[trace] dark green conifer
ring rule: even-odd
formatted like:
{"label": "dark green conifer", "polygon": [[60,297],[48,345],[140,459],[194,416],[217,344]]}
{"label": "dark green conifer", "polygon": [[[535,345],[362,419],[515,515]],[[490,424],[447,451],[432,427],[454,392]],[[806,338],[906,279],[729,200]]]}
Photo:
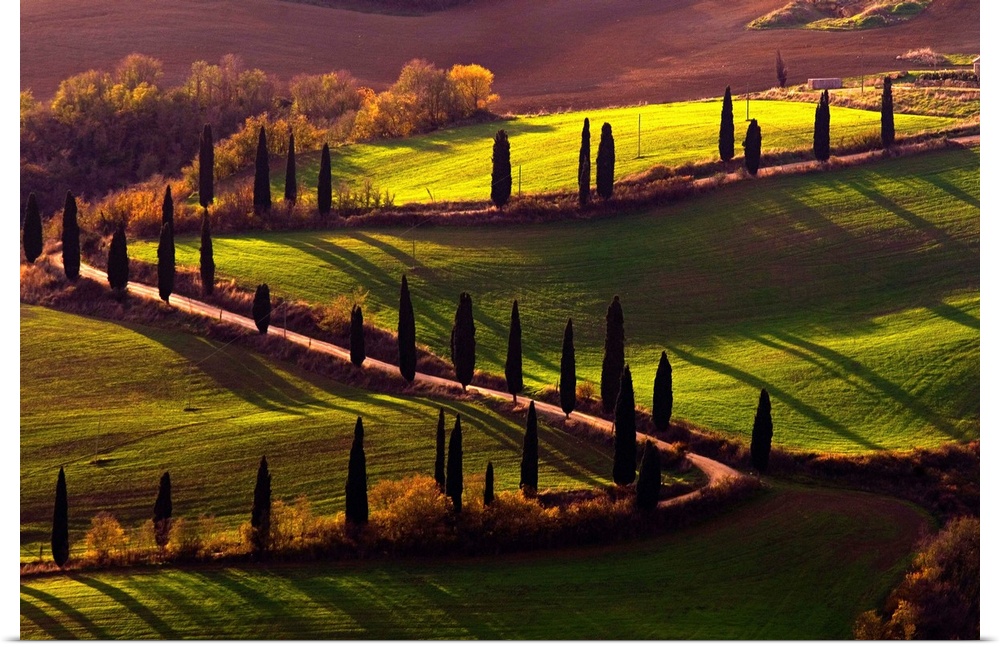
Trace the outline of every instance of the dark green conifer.
{"label": "dark green conifer", "polygon": [[776,57],[775,61],[776,67],[776,77],[780,88],[786,88],[788,69],[781,55],[780,50],[776,50]]}
{"label": "dark green conifer", "polygon": [[517,396],[523,389],[521,326],[519,316],[518,301],[514,300],[511,313],[507,352],[505,366],[505,375],[508,392],[513,395],[513,402],[517,403]]}
{"label": "dark green conifer", "polygon": [[401,375],[408,382],[412,382],[415,376],[417,359],[415,337],[415,318],[406,276],[403,274],[401,284],[397,333],[398,349],[398,363]]}
{"label": "dark green conifer", "polygon": [[528,489],[532,494],[538,490],[538,449],[537,416],[534,401],[529,404],[527,418],[526,431],[523,442],[520,470],[520,480],[519,487],[523,490]]}
{"label": "dark green conifer", "polygon": [[886,76],[883,81],[883,89],[881,101],[881,139],[883,148],[887,149],[895,145],[894,113],[892,89],[892,77]]}
{"label": "dark green conifer", "polygon": [[508,136],[504,129],[500,129],[495,135],[494,140],[492,158],[491,189],[491,200],[500,210],[506,205],[510,198],[512,186],[512,177],[510,155],[510,146]]}
{"label": "dark green conifer", "polygon": [[645,443],[636,486],[636,506],[641,510],[651,510],[655,508],[659,498],[661,483],[661,463],[658,449],[648,438]]}
{"label": "dark green conifer", "polygon": [[582,208],[589,202],[590,196],[591,167],[590,154],[590,137],[589,118],[585,118],[581,136],[581,145],[579,154],[578,169],[578,187],[579,203]]}
{"label": "dark green conifer", "polygon": [[762,474],[767,471],[773,433],[773,426],[771,414],[771,405],[769,395],[766,389],[762,389],[760,395],[752,430],[750,451],[752,467]]}
{"label": "dark green conifer", "polygon": [[750,175],[756,175],[760,166],[762,141],[761,130],[756,119],[752,119],[748,127],[743,146],[744,150],[745,166]]}
{"label": "dark green conifer", "polygon": [[564,333],[560,370],[560,382],[559,387],[561,408],[568,417],[575,408],[576,400],[575,348],[573,342],[573,334],[572,319],[570,318],[567,323]]}
{"label": "dark green conifer", "polygon": [[320,167],[317,188],[317,200],[319,213],[324,217],[328,216],[332,207],[332,180],[330,150],[328,144],[324,143],[322,151]]}
{"label": "dark green conifer", "polygon": [[363,446],[364,431],[361,417],[359,416],[356,422],[352,447],[350,453],[346,486],[346,519],[349,523],[358,524],[367,524],[369,517],[369,511],[367,485],[366,458]]}
{"label": "dark green conifer", "polygon": [[51,548],[53,559],[58,567],[62,568],[68,560],[70,550],[68,528],[68,503],[67,490],[64,471],[61,466],[57,479],[51,541]]}
{"label": "dark green conifer", "polygon": [[363,317],[361,307],[356,305],[352,307],[350,329],[350,358],[352,363],[356,366],[360,367],[366,359]]}
{"label": "dark green conifer", "polygon": [[494,500],[494,471],[492,462],[488,462],[485,475],[485,480],[483,500],[484,506],[490,506]]}
{"label": "dark green conifer", "polygon": [[596,162],[596,186],[598,195],[606,201],[612,197],[614,185],[615,155],[615,149],[612,129],[609,123],[603,123]]}
{"label": "dark green conifer", "polygon": [[157,545],[162,549],[166,546],[169,540],[172,512],[172,497],[170,476],[168,471],[163,473],[160,480],[158,492],[153,511],[154,534]]}
{"label": "dark green conifer", "polygon": [[660,431],[666,431],[669,427],[673,403],[672,380],[672,368],[664,351],[662,351],[654,381],[652,403],[652,418],[655,428]]}
{"label": "dark green conifer", "polygon": [[110,243],[107,265],[107,273],[109,285],[119,299],[123,296],[127,287],[129,279],[129,261],[127,251],[127,245],[124,221],[119,221]]}
{"label": "dark green conifer", "polygon": [[255,162],[255,175],[253,191],[253,202],[255,215],[260,215],[271,210],[271,204],[269,157],[265,129],[263,125],[259,129],[258,144]]}
{"label": "dark green conifer", "polygon": [[445,452],[445,415],[442,407],[439,411],[439,416],[437,426],[436,441],[435,465],[434,469],[435,479],[442,492],[446,491]]}
{"label": "dark green conifer", "polygon": [[78,223],[78,215],[77,204],[72,192],[67,191],[62,224],[62,253],[64,272],[69,281],[74,282],[78,279],[81,259],[80,234]]}
{"label": "dark green conifer", "polygon": [[266,459],[263,455],[258,469],[254,491],[253,502],[251,514],[251,540],[253,553],[258,556],[264,555],[270,546],[271,507],[271,477]]}
{"label": "dark green conifer", "polygon": [[169,303],[169,299],[174,287],[176,267],[175,262],[175,250],[172,221],[162,223],[157,253],[158,262],[157,267],[157,277],[159,296],[164,302]]}
{"label": "dark green conifer", "polygon": [[29,195],[26,207],[23,228],[23,246],[26,259],[29,264],[34,262],[41,254],[43,250],[43,234],[41,216],[35,195],[32,191]]}
{"label": "dark green conifer", "polygon": [[830,156],[830,116],[828,91],[824,89],[815,113],[813,145],[814,154],[817,160],[821,162],[826,162]]}
{"label": "dark green conifer", "polygon": [[615,295],[607,310],[606,317],[606,334],[600,386],[602,402],[602,407],[605,413],[611,413],[615,406],[623,368],[625,364],[625,339],[623,313],[619,297]]}
{"label": "dark green conifer", "polygon": [[252,317],[261,335],[266,333],[270,323],[271,311],[271,306],[269,288],[266,283],[257,286],[252,307]]}
{"label": "dark green conifer", "polygon": [[161,207],[161,225],[169,222],[173,226],[174,218],[174,208],[170,184],[168,184],[165,189],[164,195]]}
{"label": "dark green conifer", "polygon": [[721,161],[726,162],[732,160],[735,154],[735,130],[734,123],[733,106],[730,86],[727,85],[723,101],[719,134],[719,151]]}
{"label": "dark green conifer", "polygon": [[213,293],[215,269],[214,256],[209,217],[207,207],[203,212],[201,226],[200,265],[200,272],[203,294],[209,296]]}
{"label": "dark green conifer", "polygon": [[471,296],[464,292],[460,295],[460,299],[451,333],[451,356],[457,379],[464,390],[472,380],[474,374],[475,360],[475,330]]}
{"label": "dark green conifer", "polygon": [[631,374],[627,363],[621,375],[621,382],[615,412],[615,428],[613,474],[613,481],[619,485],[629,485],[635,480],[636,462],[636,424],[634,392]]}
{"label": "dark green conifer", "polygon": [[460,420],[460,414],[456,414],[456,421],[449,440],[446,485],[446,495],[452,499],[455,512],[460,514],[462,505],[463,479],[462,469],[463,465],[462,434]]}
{"label": "dark green conifer", "polygon": [[211,126],[205,123],[200,140],[199,165],[199,203],[205,210],[214,200],[214,147]]}
{"label": "dark green conifer", "polygon": [[297,198],[296,167],[294,144],[294,136],[292,132],[289,132],[288,153],[286,166],[284,199],[287,203],[294,204]]}

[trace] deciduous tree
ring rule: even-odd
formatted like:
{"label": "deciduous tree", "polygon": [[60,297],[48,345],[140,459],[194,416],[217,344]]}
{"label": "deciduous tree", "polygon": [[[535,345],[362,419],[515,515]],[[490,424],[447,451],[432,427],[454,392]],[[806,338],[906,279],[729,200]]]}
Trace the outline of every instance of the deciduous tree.
{"label": "deciduous tree", "polygon": [[578,187],[579,203],[582,208],[589,202],[590,196],[591,169],[590,152],[590,133],[589,118],[585,118],[581,136],[581,145],[579,154],[578,169]]}
{"label": "deciduous tree", "polygon": [[611,413],[614,409],[616,402],[621,378],[621,374],[625,364],[625,338],[623,313],[619,296],[615,295],[612,302],[608,307],[606,315],[606,336],[604,346],[600,387],[602,402],[602,407],[605,413]]}
{"label": "deciduous tree", "polygon": [[816,108],[814,126],[813,148],[816,159],[821,162],[826,162],[830,156],[830,115],[828,90],[824,90],[821,96],[820,101]]}
{"label": "deciduous tree", "polygon": [[560,380],[559,387],[561,408],[568,417],[575,408],[576,396],[575,351],[573,340],[573,334],[572,319],[570,318],[565,326],[560,368]]}
{"label": "deciduous tree", "polygon": [[123,296],[129,280],[129,261],[127,251],[127,245],[125,229],[125,222],[119,221],[110,244],[107,265],[107,273],[109,285],[119,299]]}
{"label": "deciduous tree", "polygon": [[664,351],[662,351],[654,380],[652,403],[652,419],[655,427],[660,431],[666,431],[669,427],[673,403],[672,380],[672,368]]}
{"label": "deciduous tree", "polygon": [[613,472],[613,481],[619,485],[629,485],[635,480],[636,460],[636,424],[634,392],[631,374],[627,364],[621,375],[621,382],[615,412],[615,430]]}
{"label": "deciduous tree", "polygon": [[74,282],[78,279],[81,259],[80,234],[78,223],[78,215],[77,204],[72,192],[67,191],[63,214],[62,227],[62,253],[64,273],[69,281]]}
{"label": "deciduous tree", "polygon": [[322,151],[320,167],[317,188],[317,201],[319,214],[324,217],[328,216],[332,207],[332,185],[331,162],[329,145],[325,142]]}
{"label": "deciduous tree", "polygon": [[538,449],[537,416],[533,400],[529,405],[527,417],[526,430],[523,442],[520,470],[520,480],[519,487],[532,493],[536,492],[538,488]]}
{"label": "deciduous tree", "polygon": [[159,295],[164,302],[169,303],[169,298],[174,288],[176,266],[175,265],[175,248],[172,221],[162,223],[157,253],[157,280]]}
{"label": "deciduous tree", "polygon": [[512,177],[510,157],[510,146],[508,136],[504,129],[499,129],[494,138],[492,157],[491,190],[491,200],[500,210],[506,205],[510,198],[512,186]]}
{"label": "deciduous tree", "polygon": [[728,162],[733,159],[735,152],[735,130],[734,123],[733,106],[730,86],[727,86],[724,95],[719,134],[719,147],[720,159],[724,162]]}
{"label": "deciduous tree", "polygon": [[270,544],[271,506],[271,477],[266,459],[263,455],[258,468],[254,492],[251,514],[251,539],[252,549],[255,555],[260,556],[266,553]]}
{"label": "deciduous tree", "polygon": [[262,124],[259,131],[257,151],[255,162],[255,175],[253,193],[253,202],[255,215],[260,215],[270,210],[271,204],[269,158],[265,128]]}
{"label": "deciduous tree", "polygon": [[27,263],[32,263],[41,255],[43,248],[43,238],[41,217],[40,212],[34,192],[30,193],[27,201],[23,227],[23,246]]}
{"label": "deciduous tree", "polygon": [[881,101],[881,139],[883,147],[887,149],[893,146],[895,142],[895,137],[892,86],[892,77],[886,76],[883,81],[883,89]]}
{"label": "deciduous tree", "polygon": [[398,350],[398,363],[401,375],[408,383],[414,380],[417,359],[415,337],[415,318],[406,276],[403,274],[401,282],[397,332]]}
{"label": "deciduous tree", "polygon": [[352,307],[350,329],[350,358],[353,365],[361,367],[366,358],[365,347],[364,328],[362,311],[360,306],[356,305]]}
{"label": "deciduous tree", "polygon": [[521,326],[519,316],[518,301],[514,299],[511,313],[507,352],[505,366],[505,375],[508,392],[512,394],[514,403],[517,403],[517,396],[523,389]]}
{"label": "deciduous tree", "polygon": [[662,476],[659,450],[648,438],[645,443],[636,486],[636,506],[641,510],[651,510],[656,507],[659,497]]}
{"label": "deciduous tree", "polygon": [[756,175],[760,165],[762,140],[761,131],[756,119],[752,119],[748,127],[746,135],[743,142],[745,166],[750,175]]}
{"label": "deciduous tree", "polygon": [[460,414],[456,414],[456,421],[449,440],[446,485],[446,495],[452,499],[455,512],[460,514],[462,505],[463,479],[462,471],[463,467],[462,433],[460,419]]}
{"label": "deciduous tree", "polygon": [[212,130],[210,124],[205,124],[200,139],[199,166],[199,203],[205,210],[214,200],[214,148]]}
{"label": "deciduous tree", "polygon": [[68,504],[67,489],[64,471],[61,466],[57,479],[51,541],[51,550],[54,561],[61,569],[69,559]]}
{"label": "deciduous tree", "polygon": [[352,447],[350,453],[346,486],[346,520],[350,523],[362,525],[367,523],[369,518],[366,460],[363,444],[364,431],[362,419],[359,415],[356,422]]}
{"label": "deciduous tree", "polygon": [[214,285],[215,265],[208,210],[206,209],[202,213],[201,232],[201,241],[199,253],[200,259],[200,272],[203,294],[209,296],[213,293]]}
{"label": "deciduous tree", "polygon": [[606,201],[612,197],[614,185],[615,155],[615,148],[611,125],[605,121],[602,127],[596,163],[596,187],[598,195]]}
{"label": "deciduous tree", "polygon": [[475,362],[475,330],[471,296],[464,292],[460,295],[460,299],[451,333],[451,352],[452,360],[456,373],[456,378],[465,390],[473,378]]}
{"label": "deciduous tree", "polygon": [[767,471],[773,433],[773,426],[771,414],[771,405],[769,395],[766,389],[762,389],[760,394],[752,430],[750,451],[752,467],[762,474]]}
{"label": "deciduous tree", "polygon": [[267,284],[258,285],[256,289],[252,307],[252,315],[255,323],[261,335],[266,333],[270,323],[271,311],[271,306],[269,288]]}
{"label": "deciduous tree", "polygon": [[172,514],[172,501],[171,482],[169,472],[165,471],[160,479],[158,492],[153,511],[154,534],[157,545],[162,549],[167,545],[169,538]]}
{"label": "deciduous tree", "polygon": [[286,167],[284,199],[287,203],[294,204],[297,198],[296,168],[294,142],[294,135],[290,130],[289,134],[288,151]]}

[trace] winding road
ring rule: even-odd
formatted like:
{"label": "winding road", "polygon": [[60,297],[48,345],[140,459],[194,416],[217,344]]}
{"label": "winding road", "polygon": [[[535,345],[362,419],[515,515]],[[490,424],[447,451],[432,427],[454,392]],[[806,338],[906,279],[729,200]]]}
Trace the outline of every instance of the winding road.
{"label": "winding road", "polygon": [[[691,452],[686,452],[687,459],[708,477],[708,483],[698,490],[659,502],[658,507],[663,508],[675,505],[699,496],[705,489],[717,486],[723,482],[741,476],[738,471],[717,461]],[[189,312],[231,323],[256,332],[258,328],[252,319],[201,301],[173,293],[170,297],[170,305]],[[350,351],[342,347],[276,326],[270,325],[267,334],[283,337],[289,341],[338,358],[350,363]],[[574,411],[569,418],[585,423],[608,434],[613,434],[613,423],[598,417]],[[145,299],[160,300],[158,288],[130,281],[127,288],[129,293]],[[459,383],[453,380],[417,372],[413,382],[434,386],[460,387]],[[376,370],[395,375],[399,372],[398,366],[371,358],[367,358],[362,366],[366,370]],[[551,404],[535,401],[536,412],[561,420],[566,417],[561,408]],[[466,390],[482,396],[508,400],[511,394],[479,386],[469,385]],[[81,263],[80,275],[99,282],[107,281],[106,271]],[[639,433],[636,442],[643,443],[647,438],[661,449],[667,448],[668,444],[654,437]],[[518,408],[526,408],[526,404],[520,404]]]}

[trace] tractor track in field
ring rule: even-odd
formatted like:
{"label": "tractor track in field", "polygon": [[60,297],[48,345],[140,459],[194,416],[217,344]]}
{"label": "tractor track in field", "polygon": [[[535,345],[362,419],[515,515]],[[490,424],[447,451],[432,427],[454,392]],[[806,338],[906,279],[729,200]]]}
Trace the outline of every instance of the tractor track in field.
{"label": "tractor track in field", "polygon": [[[685,457],[708,478],[708,483],[701,488],[689,493],[661,501],[658,506],[662,508],[673,506],[700,496],[705,489],[716,487],[724,482],[741,476],[740,472],[724,464],[704,456],[688,452]],[[256,323],[250,318],[201,301],[172,293],[169,304],[180,310],[234,324],[252,331],[257,331]],[[350,353],[348,349],[289,330],[279,326],[270,325],[266,334],[281,337],[301,346],[350,362]],[[599,417],[579,412],[572,412],[568,418],[588,425],[610,435],[614,432],[613,423]],[[456,381],[423,373],[416,372],[414,382],[429,386],[453,388],[461,386]],[[130,281],[127,288],[128,293],[142,298],[156,301],[160,300],[158,288]],[[396,375],[399,370],[396,365],[368,357],[361,368]],[[481,386],[469,385],[465,391],[487,398],[507,400],[510,394]],[[544,402],[535,401],[536,412],[557,420],[567,418],[560,407]],[[96,281],[106,280],[106,272],[81,262],[80,275]],[[668,443],[646,434],[637,433],[637,442],[643,442],[648,439],[661,449],[668,449]],[[526,402],[517,405],[517,409],[527,409]]]}

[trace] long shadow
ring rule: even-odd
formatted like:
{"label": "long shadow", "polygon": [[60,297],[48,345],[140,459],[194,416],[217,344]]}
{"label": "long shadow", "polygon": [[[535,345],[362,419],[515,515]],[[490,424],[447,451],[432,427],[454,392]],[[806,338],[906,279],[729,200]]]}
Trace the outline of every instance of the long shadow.
{"label": "long shadow", "polygon": [[974,330],[980,331],[980,319],[952,305],[943,302],[929,308],[932,312],[945,319]]}
{"label": "long shadow", "polygon": [[980,208],[980,200],[946,180],[939,173],[919,178],[931,184],[955,198],[977,208]]}
{"label": "long shadow", "polygon": [[388,256],[397,260],[403,266],[403,274],[407,269],[417,266],[417,261],[413,256],[402,251],[399,248],[360,232],[351,232],[348,236],[365,243],[382,251]]}
{"label": "long shadow", "polygon": [[229,570],[221,570],[214,573],[210,581],[234,593],[249,605],[271,617],[282,617],[287,615],[287,610],[282,602],[240,582],[234,577]]}
{"label": "long shadow", "polygon": [[20,601],[20,614],[26,617],[46,633],[54,639],[64,641],[77,639],[77,636],[63,626],[56,620],[39,607],[22,598]]}
{"label": "long shadow", "polygon": [[94,589],[122,605],[126,609],[134,613],[154,631],[161,638],[169,640],[178,640],[183,637],[147,607],[134,597],[121,589],[96,579],[79,575],[71,575],[70,578],[79,583]]}
{"label": "long shadow", "polygon": [[931,423],[937,428],[953,438],[961,439],[965,436],[949,421],[939,413],[934,411],[919,399],[894,383],[846,356],[824,346],[810,342],[784,332],[776,332],[772,335],[781,340],[807,350],[823,358],[840,367],[846,372],[857,377],[875,388],[911,412],[915,416]]}
{"label": "long shadow", "polygon": [[20,589],[22,594],[28,595],[48,604],[60,612],[66,615],[76,621],[96,639],[101,640],[108,640],[112,638],[109,634],[99,627],[91,620],[79,610],[74,608],[63,600],[50,594],[27,585],[22,584]]}
{"label": "long shadow", "polygon": [[675,355],[694,365],[728,376],[755,388],[765,387],[772,398],[789,406],[801,415],[834,433],[867,449],[876,450],[885,448],[851,431],[845,426],[813,407],[803,402],[785,390],[768,384],[758,377],[729,365],[713,360],[702,357],[676,347],[667,347]]}

